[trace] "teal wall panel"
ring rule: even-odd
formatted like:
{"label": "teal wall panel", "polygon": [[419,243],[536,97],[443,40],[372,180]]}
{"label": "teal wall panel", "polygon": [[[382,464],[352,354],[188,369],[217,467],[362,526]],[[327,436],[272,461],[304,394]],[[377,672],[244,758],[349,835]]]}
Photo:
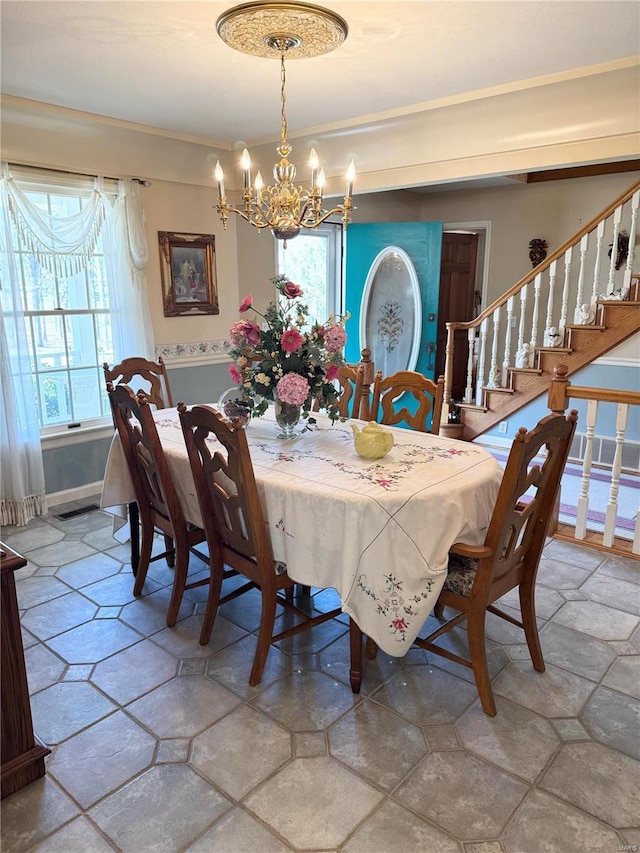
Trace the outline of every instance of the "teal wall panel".
{"label": "teal wall panel", "polygon": [[234,385],[228,374],[229,362],[204,365],[196,365],[178,368],[169,368],[168,372],[172,395],[176,404],[181,401],[188,405],[199,403],[215,403],[223,391]]}

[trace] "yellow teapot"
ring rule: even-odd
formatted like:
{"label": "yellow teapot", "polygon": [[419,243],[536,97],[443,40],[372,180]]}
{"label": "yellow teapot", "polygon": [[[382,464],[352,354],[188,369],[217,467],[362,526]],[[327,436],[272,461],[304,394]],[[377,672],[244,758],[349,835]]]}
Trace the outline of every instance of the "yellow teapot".
{"label": "yellow teapot", "polygon": [[362,457],[366,459],[377,459],[383,457],[390,451],[394,444],[394,436],[389,432],[382,429],[378,423],[372,421],[360,430],[354,423],[350,424],[352,430],[354,435],[354,441],[356,452]]}

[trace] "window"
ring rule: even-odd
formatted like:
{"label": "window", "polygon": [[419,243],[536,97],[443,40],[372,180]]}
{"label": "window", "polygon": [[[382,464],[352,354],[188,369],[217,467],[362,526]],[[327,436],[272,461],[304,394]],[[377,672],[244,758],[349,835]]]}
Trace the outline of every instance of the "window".
{"label": "window", "polygon": [[304,300],[309,306],[309,317],[320,322],[325,322],[330,313],[341,313],[341,279],[342,229],[340,225],[324,223],[315,231],[304,231],[293,240],[289,241],[285,250],[282,241],[277,241],[277,272],[287,276],[304,289]]}
{"label": "window", "polygon": [[[109,290],[102,239],[99,235],[94,249],[82,271],[64,277],[49,270],[41,257],[33,253],[21,232],[12,224],[12,237],[14,257],[24,312],[27,339],[40,427],[43,433],[59,430],[61,426],[81,423],[83,427],[110,421],[109,403],[104,386],[102,363],[114,361],[109,302]],[[90,190],[44,187],[24,191],[28,200],[48,222],[51,217],[68,217],[78,213],[89,198]]]}

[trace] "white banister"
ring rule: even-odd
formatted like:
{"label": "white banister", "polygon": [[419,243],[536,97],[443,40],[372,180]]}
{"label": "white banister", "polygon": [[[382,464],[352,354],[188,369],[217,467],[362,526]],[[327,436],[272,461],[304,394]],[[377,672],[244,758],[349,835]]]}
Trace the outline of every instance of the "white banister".
{"label": "white banister", "polygon": [[631,213],[631,222],[629,232],[629,245],[627,258],[624,275],[623,286],[629,288],[631,283],[631,276],[633,273],[633,268],[635,249],[635,244],[638,215],[640,204],[640,191],[638,191],[632,196]]}
{"label": "white banister", "polygon": [[606,293],[609,294],[613,293],[615,289],[615,281],[616,263],[618,240],[621,228],[622,214],[622,206],[618,206],[614,212],[613,225],[613,234],[611,248],[611,255],[609,269],[609,273]]}
{"label": "white banister", "polygon": [[475,329],[471,328],[467,331],[468,341],[468,351],[467,374],[466,384],[464,398],[465,403],[471,403],[473,399],[473,373],[475,353],[475,344],[476,340],[475,335]]}
{"label": "white banister", "polygon": [[537,345],[537,336],[539,316],[539,311],[540,295],[542,283],[542,278],[541,273],[538,273],[534,280],[534,295],[532,319],[530,342],[530,346],[533,351]]}
{"label": "white banister", "polygon": [[506,379],[508,369],[511,365],[512,327],[512,322],[514,315],[513,309],[514,301],[512,296],[507,302],[506,322],[505,343],[503,362],[503,385]]}
{"label": "white banister", "polygon": [[522,350],[525,340],[524,336],[525,334],[526,310],[528,295],[528,284],[520,290],[520,312],[518,336],[517,350]]}
{"label": "white banister", "polygon": [[488,317],[481,322],[480,329],[480,350],[479,352],[476,391],[476,405],[482,405],[483,399],[483,388],[485,380],[484,375],[485,371],[486,351],[486,343],[488,328]]}
{"label": "white banister", "polygon": [[564,257],[564,265],[565,269],[564,278],[562,297],[561,312],[559,328],[560,333],[563,334],[567,324],[567,312],[569,296],[571,267],[572,261],[572,247],[569,247],[566,251]]}
{"label": "white banister", "polygon": [[589,506],[589,487],[593,456],[593,445],[598,406],[598,400],[589,400],[587,404],[585,450],[583,464],[583,475],[581,481],[580,497],[577,502],[577,511],[575,533],[575,538],[581,540],[585,539],[586,535],[588,510]]}
{"label": "white banister", "polygon": [[628,404],[619,404],[617,408],[616,425],[615,453],[612,468],[610,493],[606,511],[603,544],[607,547],[611,547],[614,541],[617,513],[619,488],[622,464],[622,457],[624,437],[626,431],[628,415]]}
{"label": "white banister", "polygon": [[[576,303],[574,317],[574,323],[579,323],[581,314],[581,307],[583,303],[584,279],[585,274],[586,256],[588,248],[588,234],[585,234],[580,243],[580,259],[577,289]],[[595,305],[597,294],[592,294],[590,302]]]}
{"label": "white banister", "polygon": [[601,261],[602,248],[603,244],[606,220],[602,220],[598,225],[596,233],[596,255],[594,267],[593,285],[592,292],[595,294],[599,295],[599,280]]}
{"label": "white banister", "polygon": [[493,332],[491,358],[491,364],[488,379],[486,385],[487,388],[497,388],[502,386],[502,381],[501,372],[498,367],[498,345],[499,337],[501,308],[497,307],[493,313]]}
{"label": "white banister", "polygon": [[550,266],[549,271],[549,290],[547,300],[547,305],[545,321],[545,326],[543,340],[544,340],[553,324],[553,314],[556,277],[557,262],[553,261]]}

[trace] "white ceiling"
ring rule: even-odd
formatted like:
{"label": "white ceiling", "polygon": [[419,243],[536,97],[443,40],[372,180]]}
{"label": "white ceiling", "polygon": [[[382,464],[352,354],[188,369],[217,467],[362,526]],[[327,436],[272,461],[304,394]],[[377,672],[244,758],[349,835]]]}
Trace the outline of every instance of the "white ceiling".
{"label": "white ceiling", "polygon": [[[215,26],[218,16],[235,3],[143,0],[2,0],[0,7],[1,39],[1,88],[3,93],[139,123],[229,146],[279,135],[279,63],[234,52],[218,38]],[[406,110],[419,103],[462,97],[467,93],[564,72],[640,54],[640,4],[635,0],[405,0],[332,0],[323,4],[346,18],[350,29],[346,42],[331,55],[287,62],[287,114],[291,131],[323,126],[391,110]]]}

